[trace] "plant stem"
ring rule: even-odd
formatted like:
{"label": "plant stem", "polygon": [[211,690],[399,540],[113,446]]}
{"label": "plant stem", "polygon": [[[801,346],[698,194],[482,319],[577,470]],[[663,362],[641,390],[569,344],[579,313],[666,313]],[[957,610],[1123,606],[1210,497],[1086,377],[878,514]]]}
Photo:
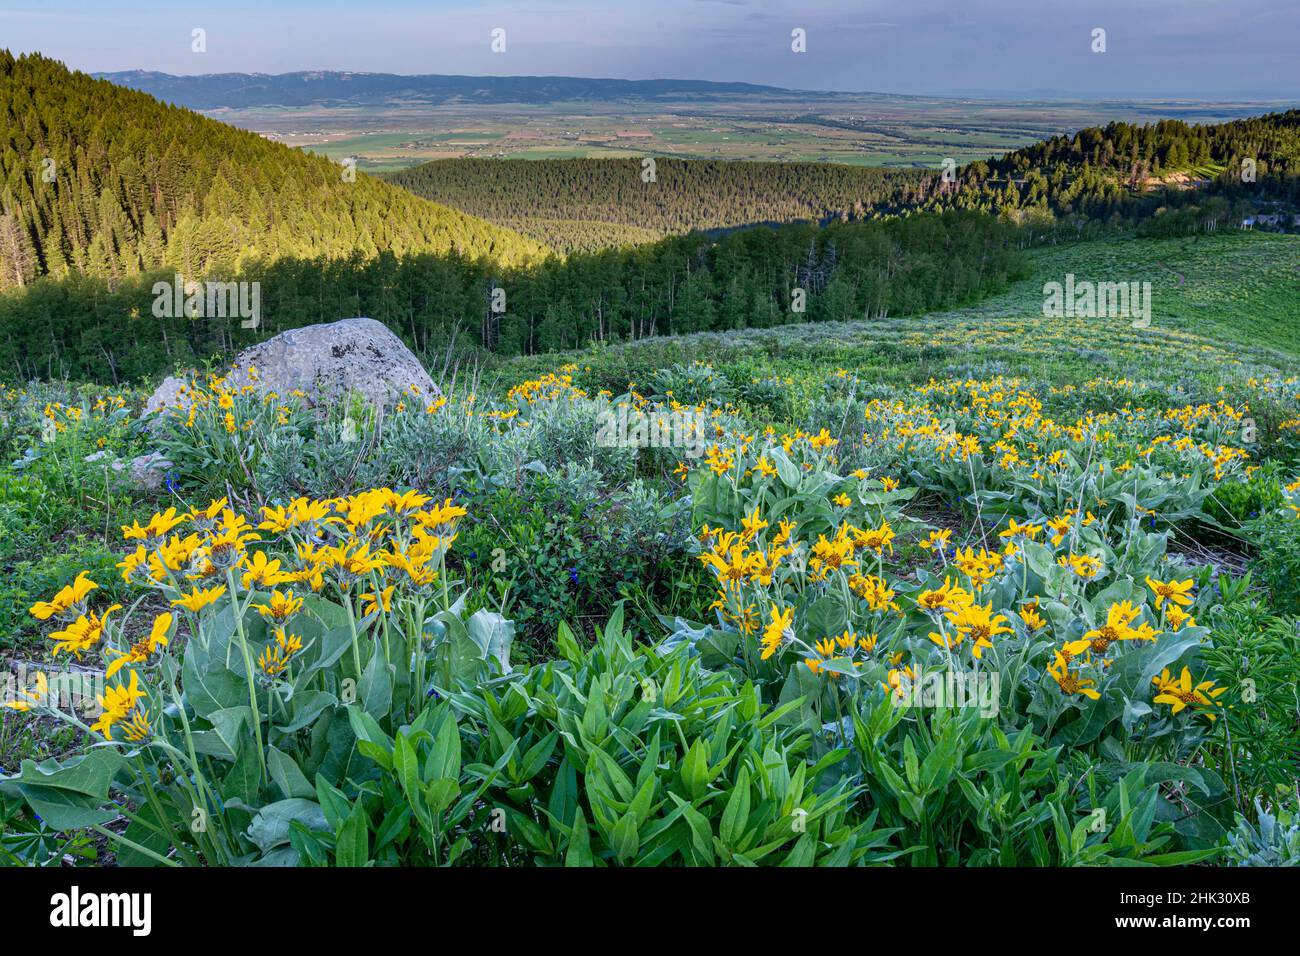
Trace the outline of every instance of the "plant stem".
{"label": "plant stem", "polygon": [[234,613],[236,631],[245,668],[248,687],[250,707],[252,712],[260,772],[260,783],[265,784],[267,777],[267,771],[259,707],[256,692],[256,684],[252,660],[243,623],[243,617],[236,592],[233,568],[226,568],[226,575]]}

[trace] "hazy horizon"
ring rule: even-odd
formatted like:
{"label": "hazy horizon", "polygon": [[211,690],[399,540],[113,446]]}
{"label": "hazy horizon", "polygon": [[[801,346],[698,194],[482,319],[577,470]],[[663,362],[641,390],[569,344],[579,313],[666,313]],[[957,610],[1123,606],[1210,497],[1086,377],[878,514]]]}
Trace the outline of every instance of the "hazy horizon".
{"label": "hazy horizon", "polygon": [[[671,0],[654,5],[596,0],[535,0],[529,3],[401,0],[368,6],[364,13],[336,0],[286,0],[272,9],[243,0],[213,4],[118,3],[111,9],[83,12],[65,0],[6,3],[0,9],[0,44],[16,52],[40,52],[85,72],[155,71],[180,75],[251,72],[277,74],[305,71],[486,76],[556,76],[744,82],[795,90],[1000,98],[1111,97],[1198,100],[1289,100],[1300,95],[1296,45],[1300,38],[1300,7],[1285,0],[1248,0],[1235,4],[1165,0],[1099,0],[1084,11],[1066,0],[988,0],[977,9],[953,0],[916,0],[904,9],[876,0],[853,3],[777,0]],[[194,52],[191,36],[196,28],[205,31],[206,51]],[[794,29],[805,31],[805,53],[791,50]],[[1093,52],[1095,28],[1105,30],[1105,52]],[[505,50],[493,52],[492,32],[505,30]]]}

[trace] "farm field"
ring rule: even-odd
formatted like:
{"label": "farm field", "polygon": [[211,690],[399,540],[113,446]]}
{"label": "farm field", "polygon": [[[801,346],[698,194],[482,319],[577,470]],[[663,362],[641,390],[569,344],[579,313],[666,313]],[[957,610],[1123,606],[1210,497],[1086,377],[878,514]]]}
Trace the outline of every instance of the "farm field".
{"label": "farm field", "polygon": [[1138,123],[1171,116],[1193,122],[1216,122],[1267,111],[1268,104],[1147,101],[1081,102],[1044,100],[1025,103],[862,94],[820,95],[801,103],[753,96],[646,103],[587,101],[535,104],[254,107],[208,111],[216,119],[336,160],[354,157],[365,172],[393,171],[444,158],[627,158],[653,155],[672,158],[747,161],[826,162],[901,168],[937,168],[949,157],[963,163],[1002,154],[1050,136],[1116,120]]}
{"label": "farm field", "polygon": [[[700,333],[539,356],[424,355],[442,394],[411,390],[383,414],[350,400],[313,413],[293,394],[267,398],[225,379],[195,378],[190,410],[172,409],[150,431],[137,418],[151,389],[46,382],[0,388],[0,656],[25,681],[0,725],[0,854],[10,862],[145,865],[311,864],[1280,865],[1300,856],[1297,780],[1300,574],[1300,339],[1295,316],[1300,237],[1233,232],[1167,239],[1114,238],[1029,249],[1030,275],[973,306],[929,315]],[[1044,317],[1044,283],[1075,280],[1151,282],[1150,320]],[[106,704],[93,727],[59,696],[61,674],[98,681]],[[112,466],[155,449],[170,463],[161,488],[143,493]]]}

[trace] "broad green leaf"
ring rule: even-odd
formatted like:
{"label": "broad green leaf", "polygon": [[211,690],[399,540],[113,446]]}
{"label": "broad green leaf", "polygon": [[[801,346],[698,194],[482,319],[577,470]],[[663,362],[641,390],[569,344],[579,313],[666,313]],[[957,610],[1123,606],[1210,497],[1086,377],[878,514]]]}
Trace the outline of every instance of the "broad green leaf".
{"label": "broad green leaf", "polygon": [[296,820],[309,830],[328,830],[328,825],[319,804],[311,800],[299,798],[291,798],[267,805],[256,813],[247,831],[248,838],[264,853],[289,842],[290,822]]}
{"label": "broad green leaf", "polygon": [[369,822],[362,803],[358,801],[337,835],[335,864],[339,867],[363,867],[369,865]]}

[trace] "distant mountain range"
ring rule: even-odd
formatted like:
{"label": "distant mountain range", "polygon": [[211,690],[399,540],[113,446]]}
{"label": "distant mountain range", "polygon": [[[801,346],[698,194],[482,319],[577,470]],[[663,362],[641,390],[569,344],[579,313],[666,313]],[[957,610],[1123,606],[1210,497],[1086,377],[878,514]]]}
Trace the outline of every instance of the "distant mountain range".
{"label": "distant mountain range", "polygon": [[760,96],[804,101],[836,97],[835,93],[792,90],[746,83],[664,79],[632,80],[544,76],[513,76],[405,75],[327,71],[298,72],[283,74],[240,73],[181,75],[139,70],[92,74],[121,86],[136,89],[169,103],[197,110],[277,106],[295,107],[319,104],[342,105],[551,103],[565,101],[598,100],[605,101]]}

